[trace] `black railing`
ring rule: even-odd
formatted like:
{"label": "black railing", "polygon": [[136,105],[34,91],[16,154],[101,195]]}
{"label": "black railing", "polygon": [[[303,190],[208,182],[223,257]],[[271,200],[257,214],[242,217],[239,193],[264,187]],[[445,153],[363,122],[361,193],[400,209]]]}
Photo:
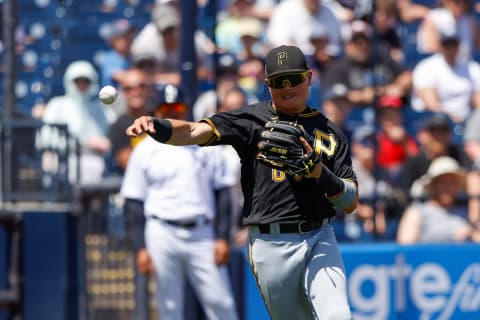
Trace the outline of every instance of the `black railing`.
{"label": "black railing", "polygon": [[79,166],[78,161],[74,163],[69,160],[79,153],[78,143],[69,133],[66,125],[59,125],[45,124],[39,121],[31,120],[11,120],[0,123],[0,144],[1,148],[0,157],[1,202],[35,201],[70,202],[72,187],[75,182],[74,177],[78,177]]}

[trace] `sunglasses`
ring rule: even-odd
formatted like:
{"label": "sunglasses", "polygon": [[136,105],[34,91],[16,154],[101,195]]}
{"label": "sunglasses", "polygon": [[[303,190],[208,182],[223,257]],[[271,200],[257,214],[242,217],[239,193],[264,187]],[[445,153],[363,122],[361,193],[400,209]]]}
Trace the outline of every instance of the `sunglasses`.
{"label": "sunglasses", "polygon": [[163,104],[159,106],[159,110],[162,112],[171,112],[182,113],[186,112],[187,108],[187,107],[185,104],[181,103],[171,103],[167,104]]}
{"label": "sunglasses", "polygon": [[270,77],[266,79],[268,86],[275,89],[280,89],[284,88],[288,86],[294,87],[304,82],[309,72],[310,71],[304,71],[302,72],[288,73],[282,74],[275,76]]}
{"label": "sunglasses", "polygon": [[151,85],[147,83],[143,83],[133,86],[123,86],[122,88],[124,92],[128,93],[136,89],[139,89],[144,90],[150,87],[151,87]]}

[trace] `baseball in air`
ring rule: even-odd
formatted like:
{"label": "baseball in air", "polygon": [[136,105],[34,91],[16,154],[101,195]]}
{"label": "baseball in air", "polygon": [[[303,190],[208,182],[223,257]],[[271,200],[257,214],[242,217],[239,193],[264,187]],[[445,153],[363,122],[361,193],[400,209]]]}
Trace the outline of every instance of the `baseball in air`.
{"label": "baseball in air", "polygon": [[117,96],[117,90],[112,86],[109,85],[102,87],[98,95],[99,99],[105,104],[111,104],[116,100]]}

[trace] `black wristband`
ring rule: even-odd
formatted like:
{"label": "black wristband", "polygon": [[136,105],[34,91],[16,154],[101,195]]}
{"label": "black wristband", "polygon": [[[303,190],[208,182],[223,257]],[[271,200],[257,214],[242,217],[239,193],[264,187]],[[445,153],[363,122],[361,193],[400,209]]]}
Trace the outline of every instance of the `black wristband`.
{"label": "black wristband", "polygon": [[322,192],[324,192],[329,198],[340,193],[344,191],[344,182],[334,174],[325,166],[323,166],[321,175],[316,181]]}
{"label": "black wristband", "polygon": [[150,133],[148,134],[156,140],[163,143],[169,140],[171,137],[173,133],[173,127],[170,121],[165,119],[163,119],[153,118],[153,122],[156,133]]}

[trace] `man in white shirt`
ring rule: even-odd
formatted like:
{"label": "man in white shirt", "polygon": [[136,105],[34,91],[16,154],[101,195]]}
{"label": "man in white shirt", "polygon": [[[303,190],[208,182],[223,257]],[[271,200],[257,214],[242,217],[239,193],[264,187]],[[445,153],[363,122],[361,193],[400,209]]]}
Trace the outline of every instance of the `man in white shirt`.
{"label": "man in white shirt", "polygon": [[314,27],[320,24],[327,29],[329,37],[328,53],[332,56],[338,56],[341,52],[343,47],[339,22],[331,10],[318,0],[285,0],[280,2],[273,12],[267,28],[267,40],[272,47],[289,44],[298,46],[307,56],[314,52],[314,48],[310,41],[310,36]]}
{"label": "man in white shirt", "polygon": [[447,113],[452,120],[457,123],[462,123],[468,116],[472,109],[480,106],[480,65],[476,62],[472,60],[464,62],[458,59],[459,45],[459,39],[456,33],[442,35],[440,52],[433,55],[420,61],[413,71],[413,85],[414,93],[412,101],[412,107],[418,111],[426,111],[443,112]]}

